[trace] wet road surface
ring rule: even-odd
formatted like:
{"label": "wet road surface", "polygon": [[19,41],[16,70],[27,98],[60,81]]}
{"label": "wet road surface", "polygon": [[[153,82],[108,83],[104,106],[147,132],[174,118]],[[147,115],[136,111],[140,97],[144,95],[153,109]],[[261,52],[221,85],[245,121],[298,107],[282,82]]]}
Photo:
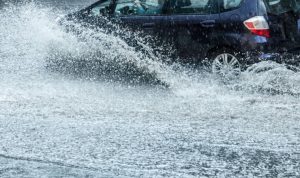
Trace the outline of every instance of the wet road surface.
{"label": "wet road surface", "polygon": [[[95,41],[94,37],[84,42],[64,32],[55,24],[54,19],[60,14],[64,14],[70,3],[76,8],[83,5],[78,2],[74,4],[66,1],[65,8],[59,4],[43,2],[39,5],[33,4],[10,7],[1,10],[0,35],[0,177],[6,177],[214,177],[300,177],[300,74],[287,69],[283,66],[270,63],[262,63],[257,66],[274,65],[273,69],[259,74],[244,71],[240,80],[226,85],[208,74],[197,72],[191,72],[187,69],[175,70],[159,62],[140,62],[147,61],[120,41],[117,37],[101,34],[102,41]],[[93,55],[90,50],[101,50],[104,56],[115,54],[139,64],[136,66],[157,73],[156,77],[169,84],[169,88],[159,85],[135,84],[117,81],[113,78],[104,80],[98,76],[81,77],[53,72],[47,69],[47,58],[54,48],[56,52],[54,56],[70,56],[75,59]]]}

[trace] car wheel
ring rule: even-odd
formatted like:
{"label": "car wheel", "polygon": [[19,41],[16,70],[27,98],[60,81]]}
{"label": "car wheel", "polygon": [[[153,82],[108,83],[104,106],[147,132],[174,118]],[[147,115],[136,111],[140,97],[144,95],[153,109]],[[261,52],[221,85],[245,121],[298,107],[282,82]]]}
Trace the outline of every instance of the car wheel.
{"label": "car wheel", "polygon": [[213,57],[211,65],[212,69],[212,73],[218,76],[228,79],[234,79],[240,76],[241,72],[241,65],[240,61],[237,56],[232,53],[226,52],[221,52]]}

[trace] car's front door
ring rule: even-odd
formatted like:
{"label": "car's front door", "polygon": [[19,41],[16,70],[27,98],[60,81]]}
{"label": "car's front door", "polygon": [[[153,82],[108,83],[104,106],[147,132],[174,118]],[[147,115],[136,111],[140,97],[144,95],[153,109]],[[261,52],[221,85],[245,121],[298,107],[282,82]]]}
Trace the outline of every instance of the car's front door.
{"label": "car's front door", "polygon": [[180,56],[184,59],[190,60],[191,59],[199,60],[205,56],[208,49],[212,48],[215,44],[217,40],[214,32],[219,19],[219,15],[218,0],[168,0],[165,9],[166,16],[165,23],[168,24],[168,33],[166,34],[169,38],[173,40]]}

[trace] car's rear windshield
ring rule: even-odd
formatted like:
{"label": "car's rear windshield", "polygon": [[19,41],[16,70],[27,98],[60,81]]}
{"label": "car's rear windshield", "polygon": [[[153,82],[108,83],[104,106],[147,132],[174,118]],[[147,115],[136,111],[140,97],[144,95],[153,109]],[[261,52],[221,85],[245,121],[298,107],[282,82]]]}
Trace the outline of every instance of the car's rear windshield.
{"label": "car's rear windshield", "polygon": [[299,14],[300,10],[300,0],[264,0],[268,8],[269,13],[280,14],[287,12],[292,11]]}

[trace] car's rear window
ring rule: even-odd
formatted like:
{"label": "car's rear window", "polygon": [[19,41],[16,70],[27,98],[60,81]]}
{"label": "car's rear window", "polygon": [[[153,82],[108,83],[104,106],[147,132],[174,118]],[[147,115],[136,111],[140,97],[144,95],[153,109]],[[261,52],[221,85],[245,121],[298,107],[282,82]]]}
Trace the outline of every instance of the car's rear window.
{"label": "car's rear window", "polygon": [[293,11],[297,13],[299,13],[300,9],[300,0],[264,0],[268,8],[268,11],[271,13],[277,14],[281,14],[289,11]]}

